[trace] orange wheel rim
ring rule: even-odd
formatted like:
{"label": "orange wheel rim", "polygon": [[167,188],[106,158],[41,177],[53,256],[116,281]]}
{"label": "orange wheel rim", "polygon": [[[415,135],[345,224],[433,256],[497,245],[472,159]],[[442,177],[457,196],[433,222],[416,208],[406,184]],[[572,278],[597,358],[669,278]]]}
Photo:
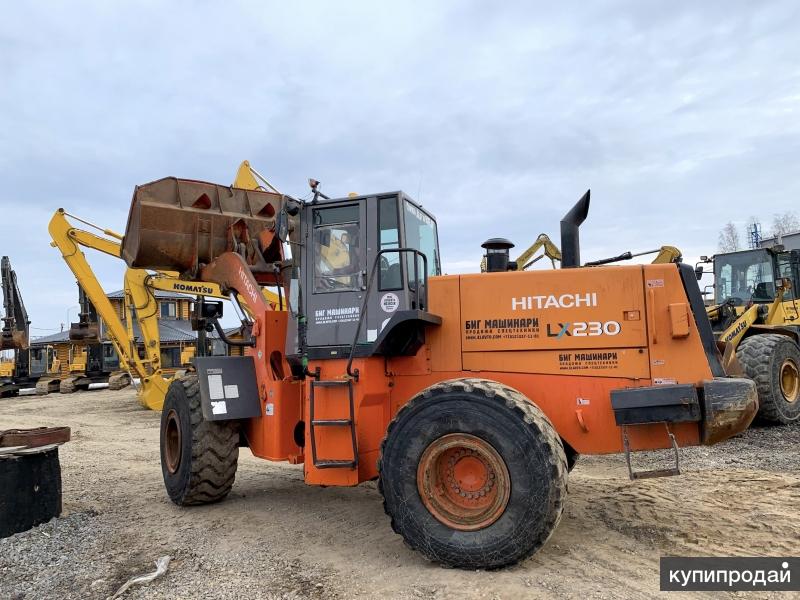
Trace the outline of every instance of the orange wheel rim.
{"label": "orange wheel rim", "polygon": [[796,401],[800,395],[800,373],[796,364],[792,360],[786,359],[781,366],[780,381],[781,392],[788,403],[792,403]]}
{"label": "orange wheel rim", "polygon": [[179,419],[176,411],[172,409],[167,413],[164,438],[165,444],[165,452],[166,464],[168,471],[172,474],[176,473],[180,464],[182,440]]}
{"label": "orange wheel rim", "polygon": [[507,505],[510,494],[510,477],[504,461],[492,445],[473,435],[457,433],[445,435],[431,443],[422,454],[417,471],[417,484],[421,499],[428,510],[438,521],[454,529],[465,531],[473,531],[487,527],[499,519]]}

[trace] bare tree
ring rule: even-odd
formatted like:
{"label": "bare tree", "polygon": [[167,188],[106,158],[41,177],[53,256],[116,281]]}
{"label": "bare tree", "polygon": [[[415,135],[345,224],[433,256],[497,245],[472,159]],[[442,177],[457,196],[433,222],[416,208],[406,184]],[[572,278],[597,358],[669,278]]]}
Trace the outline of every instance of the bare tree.
{"label": "bare tree", "polygon": [[777,213],[773,215],[772,228],[770,232],[770,236],[777,237],[796,232],[800,229],[800,221],[798,218],[797,214],[792,211],[787,211],[781,214]]}
{"label": "bare tree", "polygon": [[740,249],[740,241],[738,232],[735,226],[732,222],[728,222],[719,232],[718,245],[718,249],[720,253],[733,252]]}

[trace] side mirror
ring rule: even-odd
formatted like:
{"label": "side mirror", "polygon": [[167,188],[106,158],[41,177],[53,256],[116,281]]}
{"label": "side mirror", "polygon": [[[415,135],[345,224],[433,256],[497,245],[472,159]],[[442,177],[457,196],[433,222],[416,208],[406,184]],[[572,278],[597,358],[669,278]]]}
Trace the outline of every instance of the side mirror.
{"label": "side mirror", "polygon": [[275,229],[277,236],[282,243],[286,243],[288,235],[288,218],[287,213],[285,207],[278,212],[275,223]]}
{"label": "side mirror", "polygon": [[699,265],[695,267],[695,274],[697,281],[701,280],[704,274],[704,272],[703,267]]}
{"label": "side mirror", "polygon": [[289,287],[288,308],[292,318],[297,318],[299,311],[300,283],[295,274],[290,281]]}

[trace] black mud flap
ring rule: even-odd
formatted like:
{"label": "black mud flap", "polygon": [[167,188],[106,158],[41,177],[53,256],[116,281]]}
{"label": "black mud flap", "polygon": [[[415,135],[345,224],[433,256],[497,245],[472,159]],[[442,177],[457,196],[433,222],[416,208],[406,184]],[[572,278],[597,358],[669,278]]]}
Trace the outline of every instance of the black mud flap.
{"label": "black mud flap", "polygon": [[251,356],[243,357],[195,357],[194,362],[199,378],[203,417],[210,421],[234,420],[261,416],[261,411],[254,362]]}
{"label": "black mud flap", "polygon": [[655,423],[663,423],[696,422],[701,420],[701,413],[697,390],[693,385],[683,384],[668,385],[611,390],[611,402],[617,425],[629,425]]}

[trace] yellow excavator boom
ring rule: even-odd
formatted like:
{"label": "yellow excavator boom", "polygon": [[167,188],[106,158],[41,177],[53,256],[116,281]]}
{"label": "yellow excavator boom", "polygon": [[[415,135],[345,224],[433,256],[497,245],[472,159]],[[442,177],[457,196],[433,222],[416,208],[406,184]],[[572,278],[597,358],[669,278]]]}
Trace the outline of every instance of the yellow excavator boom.
{"label": "yellow excavator boom", "polygon": [[[516,259],[517,270],[524,270],[529,266],[543,257],[546,256],[550,258],[553,268],[556,268],[556,261],[560,262],[562,258],[560,250],[550,239],[546,234],[542,233],[536,239],[533,244]],[[537,258],[532,258],[541,248],[545,252]]]}
{"label": "yellow excavator boom", "polygon": [[[509,270],[524,270],[545,256],[550,259],[553,268],[557,268],[556,261],[561,261],[562,257],[560,250],[550,239],[545,233],[541,233],[537,237],[533,244],[526,249],[517,259],[509,264]],[[486,257],[484,256],[481,261],[480,268],[483,273],[487,270]],[[534,258],[534,256],[541,248],[544,253]]]}
{"label": "yellow excavator boom", "polygon": [[652,262],[652,264],[665,264],[669,263],[680,262],[682,258],[682,252],[677,247],[671,246],[663,246],[658,250],[658,254]]}

